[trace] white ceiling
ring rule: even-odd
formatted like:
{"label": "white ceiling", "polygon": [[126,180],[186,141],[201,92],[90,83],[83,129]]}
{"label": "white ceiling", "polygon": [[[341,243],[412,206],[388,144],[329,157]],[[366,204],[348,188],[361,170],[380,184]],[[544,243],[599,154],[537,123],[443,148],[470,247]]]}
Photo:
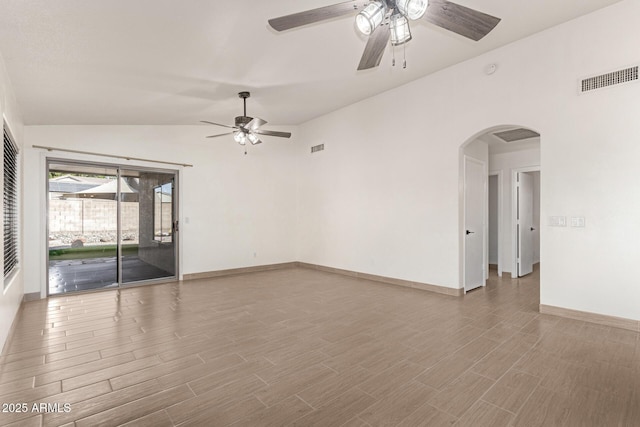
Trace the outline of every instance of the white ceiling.
{"label": "white ceiling", "polygon": [[[457,3],[503,18],[495,30],[478,43],[422,22],[412,23],[413,40],[406,45],[407,68],[392,67],[389,47],[377,69],[358,72],[356,68],[366,42],[356,31],[351,16],[280,33],[267,26],[267,19],[335,3],[335,0],[235,0],[0,0],[0,48],[26,124],[196,124],[200,119],[232,124],[234,116],[242,114],[242,103],[236,92],[249,89],[248,114],[266,119],[272,124],[297,124],[418,78],[555,25],[615,3],[620,0],[458,0]],[[396,48],[396,57],[402,57],[402,48]]]}

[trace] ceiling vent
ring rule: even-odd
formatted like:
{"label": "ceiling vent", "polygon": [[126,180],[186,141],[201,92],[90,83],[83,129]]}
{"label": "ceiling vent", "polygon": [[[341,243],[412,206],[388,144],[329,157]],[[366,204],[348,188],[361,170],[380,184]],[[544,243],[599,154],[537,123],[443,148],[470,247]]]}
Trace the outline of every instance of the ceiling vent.
{"label": "ceiling vent", "polygon": [[312,146],[311,149],[311,153],[314,153],[325,150],[324,149],[324,144],[318,144],[320,145]]}
{"label": "ceiling vent", "polygon": [[599,89],[633,81],[637,81],[639,76],[639,67],[636,66],[588,78],[581,80],[580,92],[584,93]]}
{"label": "ceiling vent", "polygon": [[499,138],[503,141],[508,143],[533,138],[540,137],[540,134],[534,131],[527,129],[523,128],[520,128],[496,133],[494,135]]}

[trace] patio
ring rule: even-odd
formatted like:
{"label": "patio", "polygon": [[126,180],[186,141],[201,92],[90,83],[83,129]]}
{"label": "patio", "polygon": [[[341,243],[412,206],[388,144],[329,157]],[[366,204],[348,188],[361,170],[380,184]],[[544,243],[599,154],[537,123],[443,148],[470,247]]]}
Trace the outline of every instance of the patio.
{"label": "patio", "polygon": [[[117,287],[117,257],[101,257],[93,258],[53,261],[49,261],[49,295],[56,295],[68,292],[84,291]],[[146,280],[150,280],[173,276],[173,274],[142,261],[137,255],[127,255],[122,257],[122,276],[124,284]]]}

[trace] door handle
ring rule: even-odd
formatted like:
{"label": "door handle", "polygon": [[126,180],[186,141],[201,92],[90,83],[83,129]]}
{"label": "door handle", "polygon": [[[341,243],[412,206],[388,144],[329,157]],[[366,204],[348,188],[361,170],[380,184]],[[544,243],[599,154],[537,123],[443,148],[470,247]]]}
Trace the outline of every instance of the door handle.
{"label": "door handle", "polygon": [[475,233],[469,230],[466,230],[466,235],[473,234]]}

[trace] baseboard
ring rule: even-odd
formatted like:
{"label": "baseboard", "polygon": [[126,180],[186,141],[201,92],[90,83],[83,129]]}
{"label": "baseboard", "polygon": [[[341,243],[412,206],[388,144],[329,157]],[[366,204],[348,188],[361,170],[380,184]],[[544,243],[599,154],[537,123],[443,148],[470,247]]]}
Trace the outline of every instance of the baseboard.
{"label": "baseboard", "polygon": [[637,332],[640,332],[640,321],[612,316],[575,310],[554,306],[540,304],[539,309],[540,313],[593,323],[611,327],[625,329]]}
{"label": "baseboard", "polygon": [[32,293],[25,293],[23,297],[23,302],[26,302],[33,301],[41,299],[41,293],[39,292],[34,292]]}
{"label": "baseboard", "polygon": [[338,274],[345,276],[374,281],[382,283],[422,290],[457,297],[464,295],[463,289],[458,289],[388,277],[358,272],[302,262],[289,262],[285,263],[229,269],[189,274],[184,274],[183,281],[213,278],[259,272],[298,267],[318,270]]}
{"label": "baseboard", "polygon": [[422,290],[457,297],[462,296],[464,293],[463,289],[458,289],[423,283],[405,280],[383,276],[375,275],[347,270],[330,267],[302,262],[296,262],[297,266],[304,268],[313,269],[342,275],[350,277],[368,280],[399,286]]}
{"label": "baseboard", "polygon": [[251,273],[275,270],[289,268],[293,268],[297,266],[297,262],[290,262],[286,263],[272,264],[264,265],[229,269],[205,272],[198,273],[186,274],[182,277],[184,281],[212,278]]}

